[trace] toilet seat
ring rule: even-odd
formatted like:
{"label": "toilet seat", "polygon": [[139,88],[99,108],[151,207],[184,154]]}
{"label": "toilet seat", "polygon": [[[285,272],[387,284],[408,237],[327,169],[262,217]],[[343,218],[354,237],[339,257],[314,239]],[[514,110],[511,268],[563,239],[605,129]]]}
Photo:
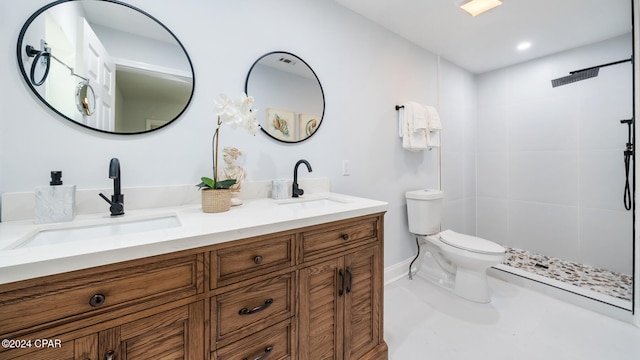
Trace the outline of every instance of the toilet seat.
{"label": "toilet seat", "polygon": [[446,230],[439,233],[438,236],[439,240],[448,245],[475,253],[496,255],[505,253],[506,249],[500,245],[491,241],[468,235],[457,233],[451,230]]}

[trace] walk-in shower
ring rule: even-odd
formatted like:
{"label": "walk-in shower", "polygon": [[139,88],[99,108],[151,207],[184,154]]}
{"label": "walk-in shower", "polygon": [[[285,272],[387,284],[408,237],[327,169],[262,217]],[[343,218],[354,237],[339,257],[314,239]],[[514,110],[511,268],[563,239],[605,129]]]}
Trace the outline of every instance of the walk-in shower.
{"label": "walk-in shower", "polygon": [[[506,272],[577,294],[626,310],[632,310],[634,261],[634,120],[633,57],[633,36],[631,32],[619,36],[525,63],[483,74],[478,77],[478,135],[476,177],[476,235],[499,243],[509,250],[506,261],[497,267],[500,273]],[[565,76],[567,70],[602,63],[574,71]]]}

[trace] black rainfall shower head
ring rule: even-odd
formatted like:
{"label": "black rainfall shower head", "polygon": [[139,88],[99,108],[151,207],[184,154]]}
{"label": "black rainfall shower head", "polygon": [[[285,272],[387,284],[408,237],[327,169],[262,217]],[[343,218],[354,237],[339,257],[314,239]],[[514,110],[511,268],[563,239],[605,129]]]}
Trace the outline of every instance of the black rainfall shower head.
{"label": "black rainfall shower head", "polygon": [[567,76],[552,80],[552,86],[555,87],[564,85],[579,81],[580,81],[598,76],[599,71],[599,67],[596,67],[583,70],[571,72],[569,76]]}

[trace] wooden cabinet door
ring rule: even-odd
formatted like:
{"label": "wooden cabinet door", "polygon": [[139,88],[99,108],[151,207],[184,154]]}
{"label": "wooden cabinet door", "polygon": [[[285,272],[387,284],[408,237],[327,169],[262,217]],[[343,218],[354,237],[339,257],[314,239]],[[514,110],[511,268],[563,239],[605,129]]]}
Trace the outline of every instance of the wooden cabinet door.
{"label": "wooden cabinet door", "polygon": [[73,360],[100,359],[126,360],[165,359],[170,360],[179,359],[200,360],[205,359],[204,332],[204,300],[199,302],[183,306],[82,337],[75,338],[69,333],[54,337],[61,342],[45,349],[41,343],[36,344],[32,341],[32,346],[28,348],[12,349],[0,353],[0,359],[23,360]]}
{"label": "wooden cabinet door", "polygon": [[[118,349],[112,349],[116,354],[120,352],[121,356],[113,358],[119,360],[132,360],[159,359],[176,360],[181,359],[200,360],[205,358],[204,335],[204,301],[199,302],[184,306],[122,325],[117,329],[119,340]],[[101,342],[100,347],[102,352],[111,350],[105,348]],[[99,340],[103,339],[102,332]]]}
{"label": "wooden cabinet door", "polygon": [[343,359],[343,337],[344,295],[342,284],[346,284],[344,269],[344,258],[341,257],[301,269],[299,275],[299,359],[304,360]]}
{"label": "wooden cabinet door", "polygon": [[344,345],[344,359],[359,359],[379,344],[381,328],[380,320],[382,285],[379,247],[370,247],[349,255],[345,256],[345,270],[347,283],[346,287],[344,325],[345,338]]}
{"label": "wooden cabinet door", "polygon": [[[42,349],[26,348],[14,348],[0,352],[0,359],[7,360],[74,360],[78,359],[74,355],[74,341],[70,341],[71,347],[68,343],[62,347]],[[83,360],[86,358],[81,358],[79,359]]]}
{"label": "wooden cabinet door", "polygon": [[380,344],[381,322],[380,324],[382,281],[379,247],[369,247],[348,255],[305,268],[300,270],[299,304],[299,358],[305,360],[328,359],[334,360],[351,359],[359,359]]}
{"label": "wooden cabinet door", "polygon": [[23,339],[31,339],[20,342],[12,342],[7,346],[3,346],[2,352],[0,352],[0,359],[7,360],[75,360],[98,359],[98,335],[94,334],[74,339],[72,335],[64,334],[53,338],[46,338],[42,336],[34,335],[25,335]]}

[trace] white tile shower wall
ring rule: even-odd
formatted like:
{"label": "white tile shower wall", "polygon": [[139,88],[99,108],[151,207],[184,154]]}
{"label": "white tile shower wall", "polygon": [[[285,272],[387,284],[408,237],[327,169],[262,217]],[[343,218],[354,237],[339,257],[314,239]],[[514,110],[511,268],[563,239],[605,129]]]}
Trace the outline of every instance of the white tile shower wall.
{"label": "white tile shower wall", "polygon": [[477,151],[478,235],[497,241],[504,245],[630,274],[632,270],[632,213],[624,211],[622,199],[624,182],[623,150],[628,129],[618,121],[632,116],[631,67],[628,63],[601,69],[599,77],[555,88],[551,88],[551,79],[567,75],[569,71],[629,57],[631,50],[631,35],[625,35],[604,42],[488,73],[478,76],[478,146]]}
{"label": "white tile shower wall", "polygon": [[440,114],[443,120],[442,143],[442,188],[444,192],[442,229],[449,229],[471,235],[476,235],[476,157],[475,152],[477,135],[476,122],[476,100],[475,77],[471,74],[446,61],[440,60]]}

